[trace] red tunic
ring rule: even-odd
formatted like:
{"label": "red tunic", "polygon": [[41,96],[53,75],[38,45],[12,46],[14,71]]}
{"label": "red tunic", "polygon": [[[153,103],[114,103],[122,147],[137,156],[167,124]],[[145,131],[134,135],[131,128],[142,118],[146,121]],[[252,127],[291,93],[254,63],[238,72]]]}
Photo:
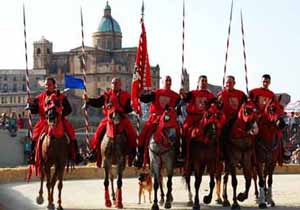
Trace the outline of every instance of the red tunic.
{"label": "red tunic", "polygon": [[235,116],[236,116],[242,103],[243,103],[243,99],[247,97],[246,96],[242,91],[235,89],[231,91],[225,89],[218,93],[218,97],[217,95],[219,101],[223,102],[223,108],[226,118],[226,122],[227,122]]}
{"label": "red tunic", "polygon": [[266,105],[275,95],[271,90],[261,87],[260,88],[256,88],[250,91],[249,94],[252,100],[257,102],[256,103],[256,104],[260,112],[260,113],[264,112],[265,107]]}
{"label": "red tunic", "polygon": [[187,108],[186,109],[188,114],[183,125],[183,135],[185,140],[189,139],[191,137],[191,133],[193,129],[195,123],[199,123],[205,110],[207,102],[214,98],[214,94],[207,90],[194,90],[192,91],[191,92],[192,96],[191,97],[191,101],[187,104]]}
{"label": "red tunic", "polygon": [[163,89],[159,89],[155,91],[154,90],[155,97],[153,101],[151,102],[149,110],[150,113],[149,117],[145,123],[143,128],[140,134],[139,139],[138,145],[141,146],[147,146],[152,135],[156,129],[157,126],[159,122],[160,117],[163,113],[165,109],[166,106],[169,106],[171,108],[175,108],[176,104],[179,99],[179,94],[171,90]]}
{"label": "red tunic", "polygon": [[[107,116],[109,113],[109,108],[112,107],[117,110],[121,113],[123,113],[124,118],[121,119],[120,125],[124,130],[125,131],[128,138],[129,145],[130,149],[136,147],[136,143],[137,135],[135,130],[132,125],[131,121],[128,119],[125,106],[126,106],[127,101],[130,100],[130,96],[128,92],[120,90],[117,94],[113,91],[111,90],[106,92],[103,95],[104,99],[104,103],[103,112],[105,116],[100,122],[94,135],[91,144],[91,146],[94,150],[97,146],[102,133],[103,134],[106,130],[105,129],[107,128],[108,120]],[[107,132],[108,136],[113,137],[116,132],[116,131],[113,130],[113,127],[109,126]]]}

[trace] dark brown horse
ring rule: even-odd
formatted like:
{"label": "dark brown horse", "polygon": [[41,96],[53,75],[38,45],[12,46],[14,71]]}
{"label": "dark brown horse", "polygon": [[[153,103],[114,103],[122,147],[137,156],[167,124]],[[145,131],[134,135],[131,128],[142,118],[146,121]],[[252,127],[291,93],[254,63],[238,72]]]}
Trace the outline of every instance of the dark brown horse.
{"label": "dark brown horse", "polygon": [[185,169],[185,177],[189,192],[190,194],[190,180],[191,172],[194,171],[195,179],[195,195],[194,199],[193,210],[200,210],[199,194],[199,190],[203,175],[206,169],[210,177],[210,190],[209,195],[205,196],[203,200],[206,204],[210,203],[212,199],[213,190],[215,185],[214,177],[216,170],[217,163],[220,157],[220,145],[219,141],[222,129],[225,122],[225,116],[215,103],[212,103],[204,114],[201,121],[199,123],[198,129],[192,131],[192,139],[187,144],[187,155]]}
{"label": "dark brown horse", "polygon": [[[241,209],[237,201],[243,201],[248,198],[248,195],[251,183],[253,163],[253,158],[255,150],[255,136],[258,132],[257,117],[256,107],[254,103],[249,99],[241,106],[236,119],[231,127],[229,131],[229,135],[227,139],[226,138],[224,144],[225,166],[225,174],[223,182],[223,206],[229,206],[230,204],[227,197],[227,188],[228,174],[230,174],[232,179],[233,195],[233,203],[230,209]],[[245,191],[241,193],[237,196],[237,185],[236,168],[242,168],[244,176],[246,181],[245,186]]]}
{"label": "dark brown horse", "polygon": [[[104,180],[105,194],[105,206],[111,208],[112,204],[109,193],[109,179],[111,179],[112,187],[112,198],[115,203],[116,208],[123,208],[122,197],[122,180],[123,172],[125,168],[126,164],[126,157],[128,153],[128,148],[129,150],[127,139],[125,133],[124,128],[121,127],[120,123],[122,116],[118,111],[113,108],[109,110],[108,120],[108,124],[106,133],[102,141],[99,145],[98,151],[101,151],[102,163],[104,168],[105,176]],[[113,185],[113,179],[114,175],[112,169],[113,164],[116,166],[117,185],[116,198],[115,195]]]}
{"label": "dark brown horse", "polygon": [[[53,202],[53,195],[55,184],[58,179],[58,210],[63,210],[62,205],[61,194],[63,186],[63,179],[65,167],[68,158],[68,154],[69,148],[68,141],[64,133],[64,129],[62,113],[62,102],[59,97],[54,94],[46,101],[45,110],[46,116],[48,123],[48,127],[44,131],[40,138],[37,148],[38,148],[37,153],[40,165],[40,178],[41,182],[40,186],[39,195],[36,200],[38,204],[42,204],[44,199],[43,198],[43,187],[44,177],[46,176],[47,183],[46,184],[48,192],[48,209],[55,209]],[[54,164],[55,168],[54,173],[51,177],[51,168]]]}
{"label": "dark brown horse", "polygon": [[[275,203],[272,198],[272,188],[273,178],[272,178],[274,171],[277,162],[282,163],[282,156],[283,150],[280,130],[284,127],[285,124],[283,118],[283,108],[274,97],[267,104],[259,122],[259,132],[256,143],[256,166],[257,172],[259,179],[259,208],[267,208],[265,201],[272,206],[275,206]],[[268,176],[268,188],[266,185],[266,180]]]}

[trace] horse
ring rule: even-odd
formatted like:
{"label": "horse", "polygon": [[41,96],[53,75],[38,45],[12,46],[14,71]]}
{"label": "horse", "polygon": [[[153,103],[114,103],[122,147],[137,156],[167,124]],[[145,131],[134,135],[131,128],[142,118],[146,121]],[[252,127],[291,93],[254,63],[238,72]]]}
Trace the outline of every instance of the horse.
{"label": "horse", "polygon": [[[176,113],[174,109],[167,107],[164,112],[160,117],[158,127],[154,134],[152,136],[150,140],[148,149],[150,162],[150,169],[152,174],[154,178],[153,189],[154,187],[154,195],[153,204],[151,210],[159,210],[159,208],[157,196],[157,192],[160,184],[161,191],[162,190],[161,171],[164,166],[166,168],[167,176],[167,191],[165,205],[166,210],[171,208],[173,199],[172,194],[172,179],[174,171],[176,154],[175,150],[177,145],[176,144],[178,136],[178,125],[176,119]],[[163,197],[163,193],[162,191],[160,205],[162,205],[164,200]]]}
{"label": "horse", "polygon": [[[126,166],[126,159],[128,152],[128,143],[124,128],[120,123],[123,116],[118,110],[113,107],[109,109],[108,119],[108,123],[105,135],[101,143],[98,147],[98,151],[101,152],[102,162],[104,169],[105,176],[104,181],[105,195],[104,193],[105,205],[107,207],[111,207],[112,204],[109,193],[109,180],[111,181],[112,199],[115,204],[115,208],[123,208],[122,197],[122,184],[123,172]],[[113,184],[113,180],[115,175],[117,175],[117,189],[115,195]],[[112,171],[112,167],[114,164],[116,167],[116,172]]]}
{"label": "horse", "polygon": [[[193,210],[200,210],[199,195],[199,190],[203,175],[206,167],[208,173],[210,177],[210,190],[209,194],[204,197],[203,202],[207,204],[211,203],[213,191],[215,185],[214,178],[216,170],[217,163],[220,157],[220,143],[219,141],[221,134],[222,129],[225,122],[225,116],[220,107],[215,103],[211,103],[206,110],[204,114],[197,127],[198,128],[193,129],[191,135],[192,138],[187,143],[187,157],[185,165],[185,176],[186,182],[189,192],[189,197],[191,197],[190,186],[190,180],[191,172],[194,171],[195,181],[195,195],[194,199]],[[190,201],[189,204],[193,204]]]}
{"label": "horse", "polygon": [[[259,123],[259,132],[257,137],[255,150],[256,154],[256,168],[259,179],[259,208],[267,208],[266,202],[272,206],[275,206],[275,202],[273,201],[272,194],[273,173],[277,162],[282,163],[282,159],[283,149],[281,139],[281,135],[280,130],[284,128],[285,124],[283,118],[284,113],[283,108],[277,100],[273,97],[266,105],[264,111],[261,115]],[[266,180],[268,176],[268,187],[266,187]]]}
{"label": "horse", "polygon": [[[251,183],[253,165],[253,161],[255,145],[255,136],[258,132],[257,115],[257,110],[255,105],[252,100],[248,99],[247,101],[242,104],[238,112],[238,114],[232,125],[229,129],[229,133],[228,137],[224,141],[224,148],[225,170],[225,175],[223,179],[223,206],[230,206],[227,196],[227,187],[228,175],[230,174],[232,179],[233,195],[233,203],[230,209],[241,209],[237,201],[237,200],[241,201],[241,202],[248,198],[248,195]],[[243,168],[244,177],[246,181],[245,186],[245,191],[241,193],[237,197],[237,185],[236,168]],[[216,176],[220,179],[221,176]],[[218,185],[221,183],[217,181]]]}
{"label": "horse", "polygon": [[[42,204],[44,200],[43,197],[43,187],[44,177],[46,176],[47,183],[46,184],[48,192],[48,206],[47,208],[52,210],[56,208],[53,203],[53,195],[55,184],[58,179],[58,210],[63,210],[61,196],[63,185],[63,180],[64,172],[67,160],[68,159],[69,145],[67,137],[65,136],[64,129],[62,111],[63,110],[62,103],[62,99],[57,96],[56,94],[52,94],[47,100],[45,106],[45,112],[48,125],[47,127],[41,135],[39,141],[37,145],[37,149],[36,160],[41,159],[36,163],[39,164],[40,162],[40,168],[38,165],[37,170],[40,170],[40,186],[39,195],[36,199],[37,204]],[[51,178],[51,168],[54,164],[55,168],[53,176]]]}

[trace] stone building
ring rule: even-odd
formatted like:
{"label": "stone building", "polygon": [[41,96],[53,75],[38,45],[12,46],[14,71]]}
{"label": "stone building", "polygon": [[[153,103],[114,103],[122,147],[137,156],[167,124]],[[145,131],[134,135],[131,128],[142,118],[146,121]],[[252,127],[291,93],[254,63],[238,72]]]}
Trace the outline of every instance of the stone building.
{"label": "stone building", "polygon": [[[111,16],[111,6],[107,3],[104,10],[104,14],[100,21],[96,31],[92,34],[93,40],[93,46],[85,46],[86,56],[85,56],[87,71],[87,90],[90,97],[96,96],[104,90],[110,88],[110,82],[113,77],[119,77],[122,82],[123,89],[130,91],[131,87],[132,75],[134,69],[137,47],[122,47],[122,32],[119,23]],[[42,90],[38,85],[38,81],[45,79],[46,76],[52,76],[56,78],[59,89],[64,89],[64,74],[69,74],[79,78],[83,78],[81,53],[81,46],[62,52],[53,52],[53,43],[42,36],[41,40],[33,42],[33,68],[30,72],[30,87],[32,95],[35,95]],[[9,112],[11,111],[24,112],[25,103],[27,99],[25,77],[25,70],[10,69],[10,70],[4,69],[0,71],[0,112]],[[159,88],[160,72],[160,67],[158,65],[151,67],[152,83],[153,88]],[[73,93],[76,102],[81,103],[80,98],[82,94],[82,90],[73,90],[68,93],[70,98]],[[73,104],[73,107],[77,108],[82,106]],[[79,110],[74,113],[78,114]]]}

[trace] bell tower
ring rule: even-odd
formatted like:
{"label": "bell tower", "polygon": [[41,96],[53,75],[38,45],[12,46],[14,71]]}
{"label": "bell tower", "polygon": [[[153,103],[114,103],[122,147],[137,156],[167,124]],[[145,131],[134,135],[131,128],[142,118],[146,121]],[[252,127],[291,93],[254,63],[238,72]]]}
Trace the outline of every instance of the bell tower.
{"label": "bell tower", "polygon": [[53,47],[52,42],[49,42],[44,36],[38,41],[34,42],[33,47],[34,47],[34,51],[33,56],[34,60],[33,69],[46,69],[47,74],[49,74],[49,67],[51,60],[52,53],[53,51]]}

